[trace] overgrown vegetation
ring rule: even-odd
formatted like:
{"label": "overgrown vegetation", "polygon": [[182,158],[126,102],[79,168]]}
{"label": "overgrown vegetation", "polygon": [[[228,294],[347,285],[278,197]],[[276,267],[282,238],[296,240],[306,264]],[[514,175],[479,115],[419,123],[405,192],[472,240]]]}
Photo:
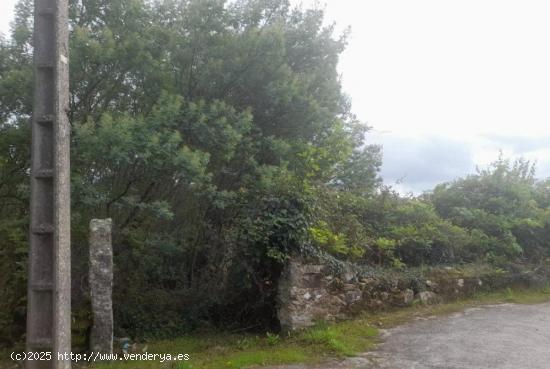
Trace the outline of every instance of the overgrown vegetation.
{"label": "overgrown vegetation", "polygon": [[[417,266],[482,262],[504,267],[509,263],[537,262],[550,256],[550,182],[535,180],[533,166],[524,161],[510,162],[501,158],[487,169],[437,188],[418,198],[404,197],[383,185],[379,176],[382,149],[368,144],[368,128],[353,117],[349,100],[341,90],[336,63],[346,44],[346,35],[335,35],[333,25],[324,25],[323,10],[292,8],[287,0],[176,0],[151,2],[143,0],[71,0],[71,90],[73,229],[73,295],[77,320],[86,320],[87,225],[93,217],[112,217],[115,225],[115,318],[117,334],[140,339],[178,336],[201,326],[276,331],[275,294],[281,267],[290,254],[307,254],[356,264],[402,270]],[[32,0],[20,0],[11,36],[0,43],[0,271],[0,344],[9,345],[21,339],[24,327],[29,180],[29,123],[32,100]],[[330,333],[315,339],[337,346]]]}

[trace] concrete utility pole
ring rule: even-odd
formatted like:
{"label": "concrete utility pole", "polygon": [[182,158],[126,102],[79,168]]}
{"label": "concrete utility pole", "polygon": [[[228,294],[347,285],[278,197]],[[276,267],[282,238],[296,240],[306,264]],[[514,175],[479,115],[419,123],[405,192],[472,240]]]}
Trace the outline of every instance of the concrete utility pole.
{"label": "concrete utility pole", "polygon": [[58,354],[70,354],[71,346],[71,335],[70,220],[70,129],[67,115],[69,96],[68,53],[68,0],[35,0],[34,43],[34,71],[35,75],[34,96],[34,108],[32,126],[31,205],[31,217],[28,292],[27,337],[27,352],[52,352],[52,360],[48,361],[26,361],[26,369],[70,369],[71,361],[61,359]]}

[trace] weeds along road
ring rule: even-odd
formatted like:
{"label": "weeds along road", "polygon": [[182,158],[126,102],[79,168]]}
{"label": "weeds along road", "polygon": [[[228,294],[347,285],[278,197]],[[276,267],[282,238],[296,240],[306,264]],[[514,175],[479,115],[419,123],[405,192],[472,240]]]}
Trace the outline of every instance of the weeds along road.
{"label": "weeds along road", "polygon": [[519,305],[513,304],[491,305],[467,309],[463,312],[447,316],[423,319],[385,331],[382,336],[382,342],[376,350],[356,358],[314,366],[301,365],[275,367],[271,369],[546,369],[550,368],[550,303],[534,305]]}

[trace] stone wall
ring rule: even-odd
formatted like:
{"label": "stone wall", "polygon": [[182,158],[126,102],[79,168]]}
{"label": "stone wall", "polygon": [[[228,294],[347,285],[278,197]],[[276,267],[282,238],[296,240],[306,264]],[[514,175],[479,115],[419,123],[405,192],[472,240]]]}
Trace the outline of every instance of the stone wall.
{"label": "stone wall", "polygon": [[299,329],[311,326],[320,321],[336,321],[348,319],[362,311],[372,311],[390,308],[410,306],[414,303],[432,304],[468,296],[478,292],[500,289],[512,286],[536,286],[548,284],[550,274],[542,271],[512,271],[508,272],[486,268],[465,271],[453,268],[432,269],[428,271],[413,274],[396,272],[382,276],[364,276],[364,273],[349,271],[337,273],[331,272],[327,266],[319,264],[309,263],[299,260],[293,260],[287,264],[279,281],[278,306],[278,316],[282,329],[286,331]]}

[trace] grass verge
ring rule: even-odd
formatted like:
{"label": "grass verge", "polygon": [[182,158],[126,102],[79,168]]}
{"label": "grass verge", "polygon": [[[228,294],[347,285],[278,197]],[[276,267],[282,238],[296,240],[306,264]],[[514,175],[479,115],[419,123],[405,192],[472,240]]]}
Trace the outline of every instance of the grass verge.
{"label": "grass verge", "polygon": [[[282,337],[272,334],[266,336],[217,334],[199,335],[190,336],[170,341],[161,341],[150,344],[146,351],[154,353],[188,353],[191,359],[187,362],[161,364],[161,368],[174,369],[236,369],[254,366],[318,362],[335,357],[352,356],[372,349],[377,342],[379,329],[392,327],[422,317],[450,314],[473,306],[504,303],[515,303],[530,304],[550,301],[550,287],[535,290],[513,289],[491,293],[479,294],[470,298],[443,304],[427,306],[416,304],[409,308],[373,313],[366,313],[354,320],[331,324],[323,323],[305,331]],[[158,362],[128,362],[95,365],[96,369],[151,368],[159,368]]]}
{"label": "grass verge", "polygon": [[260,335],[215,333],[190,335],[173,340],[152,342],[138,346],[135,353],[147,352],[155,354],[190,354],[189,362],[120,361],[96,364],[91,369],[236,369],[254,366],[275,365],[299,363],[314,363],[337,357],[351,356],[370,350],[377,343],[379,329],[388,328],[405,323],[417,318],[455,313],[469,307],[491,304],[508,303],[533,304],[550,301],[550,287],[535,290],[513,289],[491,293],[480,294],[467,299],[443,304],[427,306],[416,304],[409,308],[373,313],[366,313],[353,320],[333,324],[323,323],[304,331],[284,336],[273,334]]}

